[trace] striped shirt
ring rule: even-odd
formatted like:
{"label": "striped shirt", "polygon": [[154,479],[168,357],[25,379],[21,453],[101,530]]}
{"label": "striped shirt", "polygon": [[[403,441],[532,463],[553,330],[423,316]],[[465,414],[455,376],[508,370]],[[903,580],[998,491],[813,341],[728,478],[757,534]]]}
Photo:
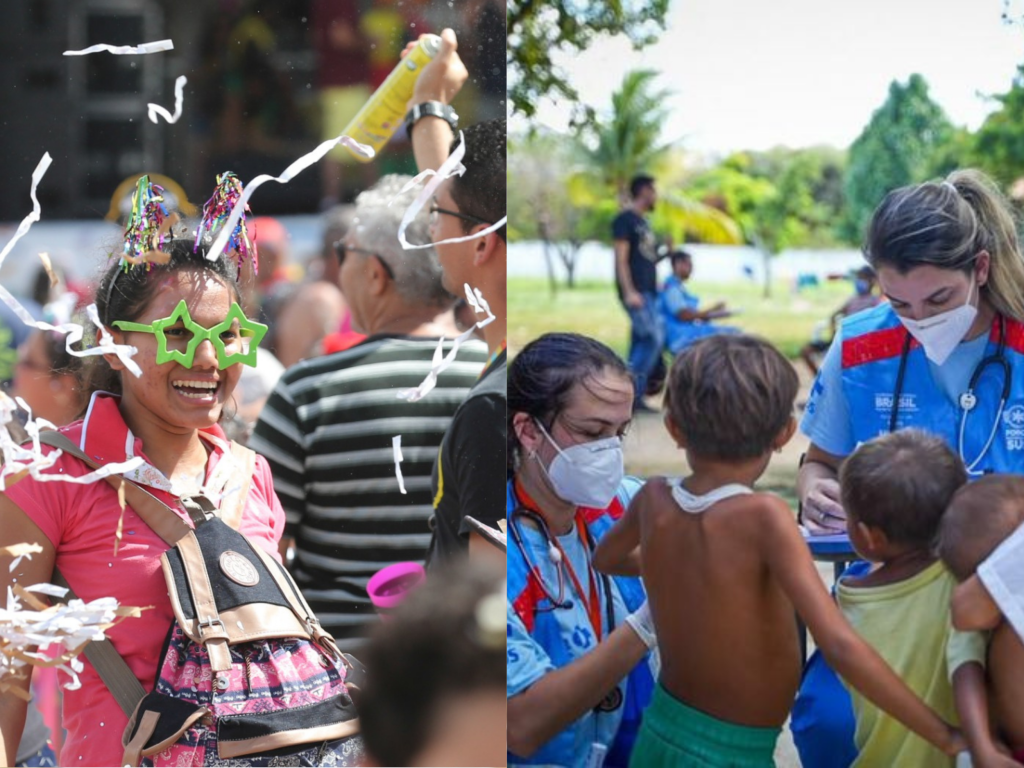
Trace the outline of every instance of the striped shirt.
{"label": "striped shirt", "polygon": [[[295,579],[322,625],[334,635],[342,649],[357,651],[376,613],[366,593],[366,582],[376,571],[397,561],[423,561],[430,539],[428,520],[432,513],[431,468],[451,418],[476,381],[488,358],[485,344],[474,340],[462,345],[454,362],[439,376],[436,388],[417,403],[396,398],[399,391],[417,386],[429,374],[438,339],[404,336],[375,336],[350,349],[299,363],[284,374],[262,411],[249,446],[267,458],[273,474],[274,486],[287,516],[286,534],[296,537]],[[407,494],[401,494],[396,476],[392,438],[401,434],[402,473]],[[446,354],[453,344],[447,340],[443,348]]]}

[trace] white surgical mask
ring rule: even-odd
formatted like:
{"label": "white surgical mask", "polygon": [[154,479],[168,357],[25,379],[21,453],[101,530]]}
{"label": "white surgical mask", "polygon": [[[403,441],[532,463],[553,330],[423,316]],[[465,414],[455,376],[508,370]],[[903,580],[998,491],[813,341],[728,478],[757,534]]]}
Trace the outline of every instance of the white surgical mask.
{"label": "white surgical mask", "polygon": [[921,344],[928,359],[937,365],[942,365],[966,335],[976,318],[979,310],[971,302],[975,284],[973,282],[964,305],[922,320],[915,320],[903,317],[899,318],[910,334]]}
{"label": "white surgical mask", "polygon": [[562,448],[556,443],[541,424],[537,422],[541,431],[557,452],[546,472],[556,494],[565,501],[580,506],[602,509],[608,506],[614,499],[624,474],[624,463],[621,439],[616,436]]}

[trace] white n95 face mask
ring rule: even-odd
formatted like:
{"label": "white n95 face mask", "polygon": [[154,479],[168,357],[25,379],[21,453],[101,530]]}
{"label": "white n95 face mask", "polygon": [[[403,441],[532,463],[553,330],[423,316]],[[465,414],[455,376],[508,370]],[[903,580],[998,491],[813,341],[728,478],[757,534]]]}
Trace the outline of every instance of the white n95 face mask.
{"label": "white n95 face mask", "polygon": [[977,316],[979,310],[971,302],[975,284],[973,282],[965,304],[958,307],[922,320],[899,317],[900,321],[908,331],[921,345],[928,359],[937,365],[942,365],[966,335]]}
{"label": "white n95 face mask", "polygon": [[538,427],[557,452],[546,472],[556,494],[565,501],[580,506],[602,509],[608,506],[614,498],[624,475],[624,463],[621,438],[616,436],[563,448],[558,445],[538,421]]}

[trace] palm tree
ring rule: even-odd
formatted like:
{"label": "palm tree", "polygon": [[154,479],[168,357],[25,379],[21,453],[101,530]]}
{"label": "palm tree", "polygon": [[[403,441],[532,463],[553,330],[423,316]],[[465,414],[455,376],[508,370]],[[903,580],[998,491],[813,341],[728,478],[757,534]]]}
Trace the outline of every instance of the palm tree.
{"label": "palm tree", "polygon": [[[670,90],[652,90],[658,72],[651,70],[637,70],[626,73],[619,89],[612,94],[612,111],[605,120],[595,119],[584,145],[585,169],[570,182],[568,193],[575,203],[595,208],[621,208],[629,203],[629,182],[635,176],[657,165],[671,145],[661,140],[662,129],[669,115],[667,104]],[[666,231],[677,241],[682,241],[687,233],[695,235],[705,242],[735,244],[744,242],[740,228],[724,213],[676,190],[662,190],[654,224],[659,230]],[[610,199],[609,189],[614,190],[617,204]]]}

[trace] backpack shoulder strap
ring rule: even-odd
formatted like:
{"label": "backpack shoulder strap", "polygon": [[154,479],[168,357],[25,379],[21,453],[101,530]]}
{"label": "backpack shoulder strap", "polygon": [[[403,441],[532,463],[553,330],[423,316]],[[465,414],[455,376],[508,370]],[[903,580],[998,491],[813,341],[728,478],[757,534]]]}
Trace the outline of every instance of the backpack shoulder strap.
{"label": "backpack shoulder strap", "polygon": [[[126,480],[120,475],[112,475],[105,478],[108,483],[118,489],[124,480],[125,497],[128,503],[140,517],[168,546],[172,546],[189,532],[190,528],[170,507],[137,484]],[[40,442],[59,449],[77,458],[94,470],[103,466],[92,459],[64,434],[56,431],[47,430],[39,433]]]}
{"label": "backpack shoulder strap", "polygon": [[[83,652],[124,713],[130,718],[139,703],[146,695],[145,690],[128,665],[108,639],[90,642],[85,648]],[[55,567],[52,582],[67,589],[67,593],[61,602],[65,602],[78,598],[61,573]]]}
{"label": "backpack shoulder strap", "polygon": [[[123,658],[108,639],[89,643],[85,648],[84,653],[125,714],[130,718],[138,704],[146,695],[145,690]],[[128,482],[118,475],[111,475],[104,479],[117,489],[124,483],[126,500],[137,514],[170,546],[185,535],[191,528],[163,503],[136,484]],[[102,465],[91,459],[63,433],[47,430],[39,433],[40,442],[63,451],[74,456],[94,470]],[[54,569],[53,583],[68,589],[64,601],[78,598],[59,570]]]}
{"label": "backpack shoulder strap", "polygon": [[236,442],[231,441],[231,458],[241,466],[240,485],[222,498],[218,515],[225,523],[235,530],[239,530],[256,464],[256,452]]}

